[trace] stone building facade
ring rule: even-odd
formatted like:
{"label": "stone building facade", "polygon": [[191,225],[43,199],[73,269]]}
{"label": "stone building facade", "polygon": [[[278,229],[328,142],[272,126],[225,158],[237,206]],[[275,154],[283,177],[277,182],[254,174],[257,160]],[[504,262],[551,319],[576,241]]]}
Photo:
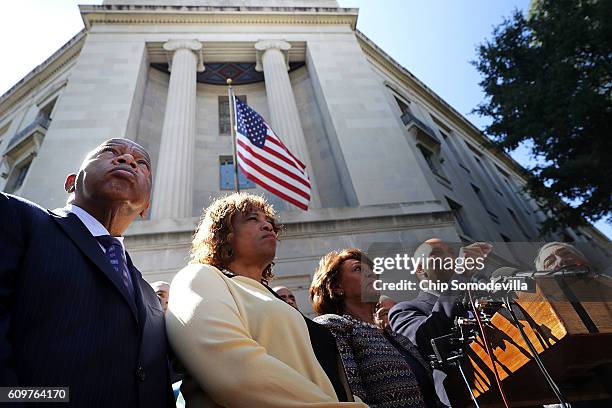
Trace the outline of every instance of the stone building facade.
{"label": "stone building facade", "polygon": [[[355,28],[359,10],[339,7],[335,0],[105,0],[102,6],[79,6],[85,28],[0,98],[0,189],[26,197],[49,208],[63,207],[67,197],[62,188],[65,175],[76,170],[87,151],[112,136],[134,139],[150,151],[156,169],[150,218],[133,223],[127,233],[126,246],[147,280],[170,279],[187,262],[190,241],[201,212],[213,198],[231,191],[232,148],[225,77],[234,77],[234,92],[267,119],[288,147],[307,164],[313,187],[312,207],[305,213],[242,179],[242,190],[265,194],[275,206],[285,227],[275,267],[277,282],[295,290],[302,308],[307,305],[306,290],[319,257],[332,249],[353,246],[367,248],[376,243],[393,243],[407,248],[434,236],[453,242],[493,241],[497,255],[516,264],[533,255],[538,243],[537,226],[545,217],[535,200],[522,193],[526,172],[507,155],[487,149],[484,135],[440,97]],[[588,227],[551,238],[587,243],[588,255],[604,265],[609,241],[597,229]],[[511,241],[529,242],[521,255],[504,243]]]}

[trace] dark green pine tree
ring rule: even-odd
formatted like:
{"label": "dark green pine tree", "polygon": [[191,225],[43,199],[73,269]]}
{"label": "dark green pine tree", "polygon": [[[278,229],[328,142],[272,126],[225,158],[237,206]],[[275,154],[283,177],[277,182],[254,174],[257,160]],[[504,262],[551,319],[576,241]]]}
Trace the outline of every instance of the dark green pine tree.
{"label": "dark green pine tree", "polygon": [[593,222],[603,218],[612,224],[612,95],[612,0],[533,0],[527,18],[517,11],[494,30],[492,39],[479,46],[477,58],[473,63],[483,77],[480,84],[486,94],[485,100],[474,111],[493,120],[485,130],[497,146],[507,151],[513,150],[522,142],[530,142],[532,153],[539,164],[532,168],[528,188],[553,215],[541,228],[542,234],[567,226],[574,227],[584,223],[584,219]]}

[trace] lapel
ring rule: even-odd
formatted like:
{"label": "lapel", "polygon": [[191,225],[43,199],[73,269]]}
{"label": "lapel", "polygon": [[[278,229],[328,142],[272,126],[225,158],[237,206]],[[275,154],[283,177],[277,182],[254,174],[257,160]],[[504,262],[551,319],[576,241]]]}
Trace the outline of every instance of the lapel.
{"label": "lapel", "polygon": [[428,292],[420,291],[416,299],[418,301],[425,303],[433,308],[433,307],[438,300],[438,296]]}
{"label": "lapel", "polygon": [[[48,211],[51,216],[60,226],[66,233],[73,242],[97,267],[111,282],[120,293],[129,306],[135,319],[138,321],[138,315],[135,303],[128,294],[120,277],[111,265],[101,248],[98,242],[76,215],[59,211],[56,213]],[[137,290],[135,282],[135,297],[138,298],[141,294],[140,289]]]}
{"label": "lapel", "polygon": [[146,313],[145,295],[142,292],[141,284],[142,278],[141,272],[133,265],[131,258],[126,250],[126,256],[129,273],[131,274],[131,276],[134,288],[134,294],[138,318],[140,335],[142,335],[143,330],[145,325]]}

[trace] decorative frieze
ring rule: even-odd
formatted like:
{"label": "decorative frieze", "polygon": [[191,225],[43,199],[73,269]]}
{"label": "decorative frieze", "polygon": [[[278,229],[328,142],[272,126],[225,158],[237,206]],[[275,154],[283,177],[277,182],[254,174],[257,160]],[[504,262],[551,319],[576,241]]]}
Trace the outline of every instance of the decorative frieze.
{"label": "decorative frieze", "polygon": [[238,25],[249,24],[317,25],[349,25],[354,31],[357,22],[358,8],[284,7],[211,7],[140,6],[79,5],[79,8],[88,31],[93,24],[99,23],[110,24],[234,24]]}

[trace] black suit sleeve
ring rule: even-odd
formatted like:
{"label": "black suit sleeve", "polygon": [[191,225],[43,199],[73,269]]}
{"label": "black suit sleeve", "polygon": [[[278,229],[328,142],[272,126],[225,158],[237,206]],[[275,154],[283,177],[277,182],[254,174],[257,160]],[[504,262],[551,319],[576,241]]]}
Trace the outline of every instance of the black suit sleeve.
{"label": "black suit sleeve", "polygon": [[17,276],[19,272],[25,248],[21,221],[15,204],[16,200],[0,192],[0,385],[4,386],[13,385],[18,385],[18,380],[13,368],[12,355],[12,346],[9,339],[9,331],[11,316],[11,302]]}
{"label": "black suit sleeve", "polygon": [[[400,302],[390,309],[389,316],[389,321],[393,331],[407,337],[420,349],[422,354],[426,356],[433,353],[430,341],[433,338],[441,336],[449,333],[454,323],[454,319],[459,313],[458,299],[463,293],[449,289],[440,295],[432,308],[430,304],[417,300]],[[461,282],[467,281],[466,276],[454,274],[452,279]]]}

